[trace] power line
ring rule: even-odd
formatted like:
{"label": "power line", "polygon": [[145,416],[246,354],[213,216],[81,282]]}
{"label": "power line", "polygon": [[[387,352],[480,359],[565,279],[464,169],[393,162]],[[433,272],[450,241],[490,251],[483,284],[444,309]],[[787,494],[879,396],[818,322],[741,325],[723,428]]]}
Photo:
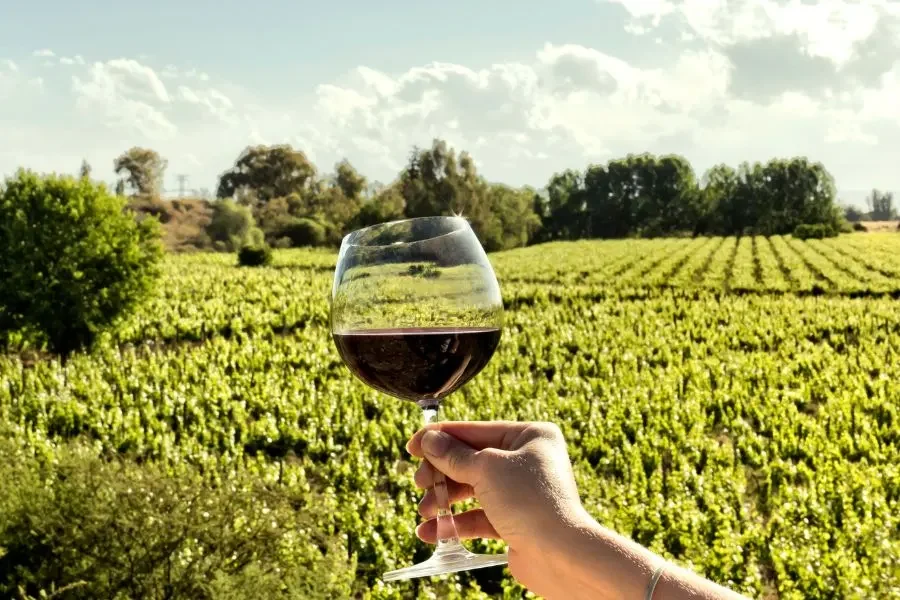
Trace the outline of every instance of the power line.
{"label": "power line", "polygon": [[178,174],[177,178],[179,185],[179,198],[184,198],[185,194],[186,185],[188,178],[188,176],[184,174]]}

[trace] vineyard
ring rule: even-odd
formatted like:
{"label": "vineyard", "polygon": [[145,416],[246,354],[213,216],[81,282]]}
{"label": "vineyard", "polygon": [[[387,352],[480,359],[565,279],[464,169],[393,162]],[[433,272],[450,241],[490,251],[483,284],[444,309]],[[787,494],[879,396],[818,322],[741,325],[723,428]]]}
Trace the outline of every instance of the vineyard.
{"label": "vineyard", "polygon": [[[584,503],[600,522],[753,598],[900,598],[900,234],[871,232],[823,240],[763,237],[558,242],[492,255],[508,310],[500,350],[484,372],[447,402],[446,418],[548,420],[558,423],[567,437]],[[190,466],[203,481],[258,480],[289,492],[303,532],[280,539],[274,551],[289,568],[308,571],[310,580],[282,597],[440,598],[522,597],[523,591],[499,568],[437,580],[383,584],[378,575],[430,553],[413,538],[418,497],[404,443],[421,423],[418,408],[376,393],[354,379],[340,361],[327,328],[334,252],[289,250],[277,252],[274,266],[257,269],[238,269],[231,254],[169,256],[157,295],[91,352],[65,360],[33,353],[0,357],[0,425],[14,442],[7,455],[51,465],[77,442],[81,451],[175,474]],[[216,549],[199,537],[177,546],[176,570]],[[15,502],[0,494],[0,534]],[[503,547],[495,542],[470,542],[470,546],[493,552]],[[266,508],[243,506],[242,524]],[[0,574],[5,555],[0,540]]]}

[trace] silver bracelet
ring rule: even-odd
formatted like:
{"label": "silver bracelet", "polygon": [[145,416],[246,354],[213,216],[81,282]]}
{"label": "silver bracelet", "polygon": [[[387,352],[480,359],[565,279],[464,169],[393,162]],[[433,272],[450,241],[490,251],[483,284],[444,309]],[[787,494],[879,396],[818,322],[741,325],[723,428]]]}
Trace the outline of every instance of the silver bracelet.
{"label": "silver bracelet", "polygon": [[645,600],[652,600],[654,593],[655,589],[662,574],[667,564],[663,563],[655,570],[650,580],[645,598]]}

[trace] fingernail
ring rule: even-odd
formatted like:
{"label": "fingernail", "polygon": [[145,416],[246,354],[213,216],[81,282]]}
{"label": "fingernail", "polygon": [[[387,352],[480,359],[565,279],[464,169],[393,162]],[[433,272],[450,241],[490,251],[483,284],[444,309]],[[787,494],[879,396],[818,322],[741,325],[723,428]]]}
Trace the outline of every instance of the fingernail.
{"label": "fingernail", "polygon": [[422,447],[425,453],[436,457],[440,457],[444,455],[449,447],[451,440],[449,435],[439,431],[430,430],[425,433],[422,438]]}

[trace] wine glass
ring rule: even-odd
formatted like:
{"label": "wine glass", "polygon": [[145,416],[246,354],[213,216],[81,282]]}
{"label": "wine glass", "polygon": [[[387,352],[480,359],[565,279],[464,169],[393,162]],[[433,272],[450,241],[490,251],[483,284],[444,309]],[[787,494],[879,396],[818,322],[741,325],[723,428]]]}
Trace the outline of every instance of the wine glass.
{"label": "wine glass", "polygon": [[[438,408],[444,399],[484,369],[500,342],[503,307],[499,286],[489,260],[468,222],[460,216],[415,218],[376,225],[349,233],[342,241],[333,282],[331,310],[332,335],[343,361],[358,378],[379,391],[420,405],[426,424],[438,420]],[[438,505],[437,527],[438,541],[432,557],[421,563],[384,574],[385,582],[507,564],[508,554],[483,555],[470,552],[460,542],[453,519],[444,474],[436,473],[434,489]]]}

